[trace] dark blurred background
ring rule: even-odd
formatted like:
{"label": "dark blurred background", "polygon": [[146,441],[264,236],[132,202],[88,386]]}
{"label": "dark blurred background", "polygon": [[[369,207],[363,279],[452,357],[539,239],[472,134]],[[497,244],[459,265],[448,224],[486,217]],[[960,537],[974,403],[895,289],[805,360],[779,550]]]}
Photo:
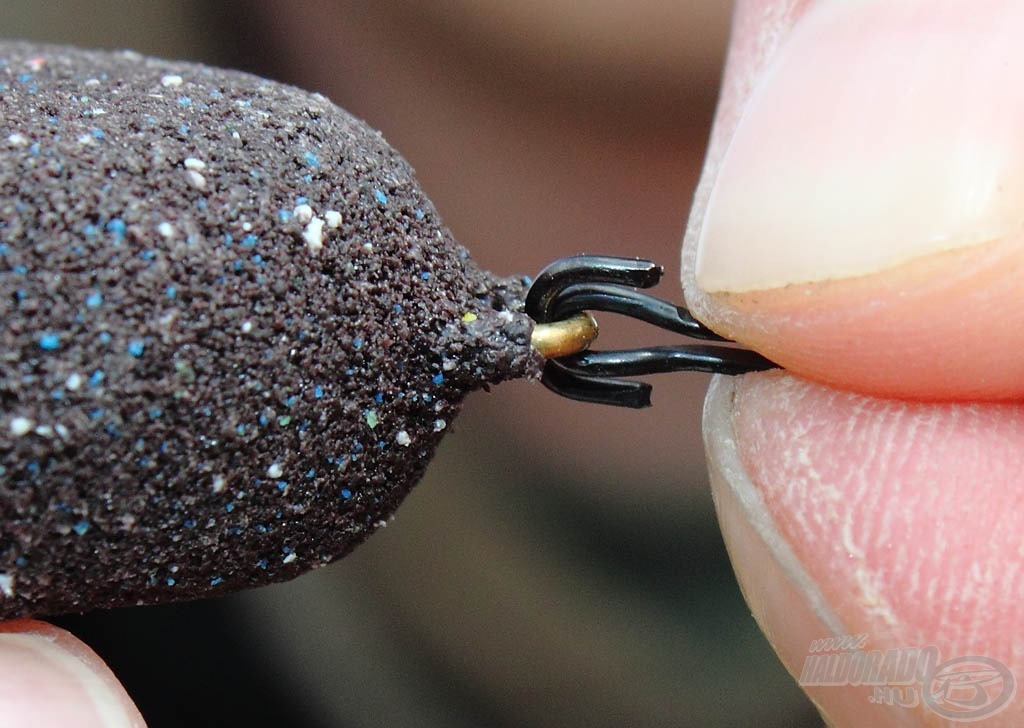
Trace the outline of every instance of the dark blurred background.
{"label": "dark blurred background", "polygon": [[[290,583],[202,603],[113,611],[57,620],[93,646],[117,672],[153,727],[198,726],[805,726],[821,724],[760,634],[739,594],[715,523],[700,446],[700,406],[707,379],[695,374],[656,378],[653,410],[620,411],[561,400],[537,385],[513,384],[473,396],[425,478],[402,507],[393,523],[342,562]],[[555,258],[583,251],[644,256],[667,264],[661,296],[679,299],[678,250],[711,119],[728,30],[730,3],[713,0],[539,0],[457,0],[178,1],[81,0],[65,3],[6,0],[0,6],[0,36],[123,49],[249,70],[319,92],[373,124],[407,157],[455,235],[482,265],[502,273],[533,273]],[[657,341],[654,331],[602,320],[604,344]]]}

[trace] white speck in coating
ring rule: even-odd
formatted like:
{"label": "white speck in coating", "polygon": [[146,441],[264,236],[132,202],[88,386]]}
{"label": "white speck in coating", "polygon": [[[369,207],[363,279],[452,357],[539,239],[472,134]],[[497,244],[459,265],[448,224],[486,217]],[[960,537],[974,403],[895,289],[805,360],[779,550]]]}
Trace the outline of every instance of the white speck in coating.
{"label": "white speck in coating", "polygon": [[220,475],[215,475],[212,481],[212,489],[214,493],[219,493],[223,490],[225,486],[225,482],[224,478]]}
{"label": "white speck in coating", "polygon": [[194,157],[190,157],[185,159],[183,163],[185,168],[191,170],[202,171],[206,169],[206,163]]}
{"label": "white speck in coating", "polygon": [[95,137],[91,134],[81,134],[77,139],[77,141],[80,145],[87,146],[91,145],[95,143]]}
{"label": "white speck in coating", "polygon": [[16,437],[20,437],[28,433],[34,428],[35,424],[30,418],[19,416],[12,419],[9,426],[11,434]]}
{"label": "white speck in coating", "polygon": [[442,362],[442,371],[453,371],[456,367],[456,361],[452,359],[444,359]]}
{"label": "white speck in coating", "polygon": [[283,558],[282,561],[283,564],[289,564],[295,561],[297,557],[295,553],[290,553]]}
{"label": "white speck in coating", "polygon": [[445,429],[447,425],[446,421],[443,419],[436,419],[433,424],[434,431],[439,432]]}
{"label": "white speck in coating", "polygon": [[59,423],[54,426],[54,428],[57,434],[61,439],[67,440],[70,434],[69,429],[64,425]]}
{"label": "white speck in coating", "polygon": [[324,238],[323,227],[324,229],[324,220],[318,217],[314,217],[308,223],[303,233],[303,237],[311,253],[315,255],[319,253],[323,248]]}
{"label": "white speck in coating", "polygon": [[28,137],[20,133],[11,133],[7,139],[8,145],[13,148],[26,147],[29,143]]}
{"label": "white speck in coating", "polygon": [[93,86],[97,86],[102,82],[97,78],[91,78],[85,81],[84,85],[88,87]]}
{"label": "white speck in coating", "polygon": [[363,251],[367,253],[372,253],[374,249],[373,244],[369,242],[365,242],[362,246]]}
{"label": "white speck in coating", "polygon": [[412,441],[410,436],[406,430],[400,430],[396,435],[396,442],[400,445],[406,447],[410,445]]}
{"label": "white speck in coating", "polygon": [[197,189],[202,190],[206,188],[206,178],[196,170],[190,169],[186,171],[186,180],[189,185]]}
{"label": "white speck in coating", "polygon": [[81,386],[84,380],[84,379],[78,372],[74,372],[68,376],[65,383],[66,388],[72,391],[78,390]]}
{"label": "white speck in coating", "polygon": [[165,87],[178,87],[183,84],[183,80],[180,75],[172,74],[166,74],[161,79],[161,84]]}
{"label": "white speck in coating", "polygon": [[314,213],[312,207],[307,204],[301,204],[294,208],[293,213],[294,220],[300,224],[305,224],[309,222],[313,219]]}
{"label": "white speck in coating", "polygon": [[329,229],[336,229],[341,226],[342,219],[341,212],[334,210],[329,210],[324,213],[324,217],[326,224]]}
{"label": "white speck in coating", "polygon": [[282,466],[278,463],[274,463],[268,467],[267,472],[268,477],[273,478],[279,478],[282,476],[283,472]]}
{"label": "white speck in coating", "polygon": [[13,575],[5,573],[0,573],[0,595],[9,598],[14,597],[14,591],[13,587],[14,579]]}
{"label": "white speck in coating", "polygon": [[36,434],[42,437],[52,437],[53,433],[53,428],[48,425],[38,425],[34,430]]}
{"label": "white speck in coating", "polygon": [[241,324],[240,329],[243,334],[247,334],[251,332],[253,328],[253,325],[251,321],[246,321]]}
{"label": "white speck in coating", "polygon": [[159,234],[166,239],[170,239],[176,236],[176,228],[170,223],[165,221],[159,224],[157,228]]}
{"label": "white speck in coating", "polygon": [[246,221],[244,222],[243,222],[241,227],[244,232],[250,232],[253,228],[252,224],[250,222]]}

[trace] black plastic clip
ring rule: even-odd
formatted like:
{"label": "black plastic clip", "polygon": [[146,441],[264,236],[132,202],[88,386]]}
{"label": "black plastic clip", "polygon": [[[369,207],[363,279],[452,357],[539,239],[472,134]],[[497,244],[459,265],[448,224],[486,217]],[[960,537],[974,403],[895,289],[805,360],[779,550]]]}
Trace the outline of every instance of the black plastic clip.
{"label": "black plastic clip", "polygon": [[[636,290],[656,286],[663,274],[663,267],[649,260],[592,255],[579,255],[561,259],[546,267],[531,285],[526,300],[526,312],[539,326],[566,321],[584,312],[601,311],[618,313],[699,340],[717,342],[727,341],[694,319],[687,309]],[[689,344],[611,351],[584,351],[547,359],[542,381],[552,391],[571,399],[634,408],[650,407],[651,384],[617,378],[678,371],[699,371],[733,375],[774,368],[774,364],[757,353],[737,347]]]}

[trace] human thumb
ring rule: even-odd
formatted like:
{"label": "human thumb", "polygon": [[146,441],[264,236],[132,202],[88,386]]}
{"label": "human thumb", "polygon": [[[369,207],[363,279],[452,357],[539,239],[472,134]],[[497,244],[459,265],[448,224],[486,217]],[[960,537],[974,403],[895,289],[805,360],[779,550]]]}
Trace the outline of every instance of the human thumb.
{"label": "human thumb", "polygon": [[738,5],[725,85],[707,162],[687,232],[682,272],[688,305],[706,324],[768,356],[790,370],[715,381],[705,407],[705,434],[716,504],[740,584],[755,616],[788,668],[835,726],[941,725],[979,719],[989,726],[1024,723],[1024,701],[1016,701],[1016,678],[1024,674],[1024,575],[1019,535],[1024,524],[1024,406],[1024,310],[1018,292],[1024,266],[1023,143],[1018,131],[1024,118],[1024,59],[1015,40],[1024,29],[1024,5],[993,0],[977,3],[863,0],[854,2],[746,0]]}
{"label": "human thumb", "polygon": [[28,619],[0,623],[0,727],[60,728],[144,728],[145,724],[139,712],[110,670],[90,648],[65,631],[45,623]]}

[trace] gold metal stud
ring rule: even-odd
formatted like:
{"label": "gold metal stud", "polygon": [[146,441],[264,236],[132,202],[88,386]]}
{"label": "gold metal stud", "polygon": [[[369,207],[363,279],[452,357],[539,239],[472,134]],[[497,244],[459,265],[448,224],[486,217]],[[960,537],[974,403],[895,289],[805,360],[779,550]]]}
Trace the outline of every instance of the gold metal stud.
{"label": "gold metal stud", "polygon": [[547,323],[536,324],[531,336],[531,345],[546,358],[555,359],[585,351],[598,335],[598,324],[589,312],[583,312],[565,320]]}

